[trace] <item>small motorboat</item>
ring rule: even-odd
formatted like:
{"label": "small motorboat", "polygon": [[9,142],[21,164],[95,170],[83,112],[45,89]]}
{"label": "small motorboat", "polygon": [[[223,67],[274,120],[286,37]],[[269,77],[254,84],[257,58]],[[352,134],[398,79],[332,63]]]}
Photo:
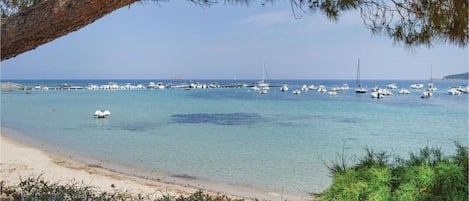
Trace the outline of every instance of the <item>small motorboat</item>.
{"label": "small motorboat", "polygon": [[108,110],[96,110],[96,112],[94,114],[95,118],[105,118],[111,115],[110,111]]}
{"label": "small motorboat", "polygon": [[448,95],[459,96],[461,95],[461,91],[460,91],[456,88],[449,88],[451,89],[447,90]]}
{"label": "small motorboat", "polygon": [[285,84],[281,86],[280,91],[285,92],[289,90],[287,89],[289,89],[287,84]]}
{"label": "small motorboat", "polygon": [[421,96],[422,99],[429,98],[434,95],[433,94],[431,91],[427,90],[423,92]]}
{"label": "small motorboat", "polygon": [[403,88],[397,93],[402,94],[404,94],[405,95],[410,93],[411,92],[407,89]]}

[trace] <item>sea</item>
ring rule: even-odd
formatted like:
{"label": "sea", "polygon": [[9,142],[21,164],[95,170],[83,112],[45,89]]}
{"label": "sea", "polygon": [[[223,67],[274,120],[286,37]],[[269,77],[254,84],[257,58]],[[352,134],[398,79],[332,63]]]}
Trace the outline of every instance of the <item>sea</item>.
{"label": "sea", "polygon": [[[261,94],[248,87],[229,87],[185,90],[181,89],[147,90],[60,90],[2,91],[1,96],[1,126],[5,134],[12,138],[25,141],[37,146],[51,147],[57,152],[97,159],[105,164],[145,171],[185,178],[246,187],[272,192],[300,194],[321,192],[332,183],[328,167],[333,162],[345,157],[347,165],[351,165],[364,155],[367,148],[405,157],[425,146],[441,148],[446,155],[454,153],[456,148],[454,142],[468,145],[468,93],[457,96],[448,95],[447,90],[453,86],[469,85],[467,80],[433,80],[438,88],[430,99],[421,99],[422,90],[410,89],[411,84],[418,83],[427,84],[429,80],[362,80],[361,85],[370,88],[377,86],[385,88],[387,84],[396,83],[399,88],[392,90],[393,95],[378,99],[371,98],[370,93],[355,94],[356,80],[269,80],[271,86],[268,94]],[[33,87],[38,85],[56,87],[66,83],[73,86],[102,85],[112,81],[122,86],[127,83],[147,85],[151,82],[174,83],[190,83],[190,80],[3,80]],[[310,90],[297,95],[291,92],[303,85],[325,85],[329,91],[334,86],[341,86],[346,83],[350,86],[350,90],[341,90],[334,96]],[[202,83],[216,83],[222,86],[234,86],[243,83],[249,85],[257,80],[191,80]],[[109,110],[111,114],[108,118],[98,119],[92,114],[101,109]],[[400,88],[408,88],[411,94],[405,95],[397,94]],[[281,92],[278,86],[288,84],[288,92]]]}

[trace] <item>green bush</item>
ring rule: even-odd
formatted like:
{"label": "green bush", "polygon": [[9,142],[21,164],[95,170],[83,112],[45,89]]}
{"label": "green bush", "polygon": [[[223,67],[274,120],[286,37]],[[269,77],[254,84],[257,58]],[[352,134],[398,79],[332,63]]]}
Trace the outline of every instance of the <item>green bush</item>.
{"label": "green bush", "polygon": [[240,200],[232,199],[222,195],[213,196],[199,191],[191,195],[175,197],[166,195],[157,199],[151,199],[151,195],[134,194],[124,191],[120,191],[116,190],[111,192],[105,192],[93,187],[77,183],[61,184],[48,182],[42,179],[40,175],[37,177],[30,177],[26,179],[21,179],[20,183],[16,186],[4,186],[2,181],[0,184],[0,201],[59,201],[63,200],[70,201],[80,201],[84,200],[95,201],[95,200],[102,201],[141,201],[145,200],[166,201],[242,201]]}
{"label": "green bush", "polygon": [[468,201],[468,148],[455,142],[457,149],[456,154],[448,157],[443,155],[440,149],[436,148],[424,148],[415,154],[411,153],[409,159],[404,159],[397,157],[392,161],[389,160],[389,155],[384,152],[375,153],[373,150],[367,150],[367,154],[353,166],[337,170],[344,162],[335,162],[329,167],[332,177],[332,185],[317,196],[316,200],[326,200],[351,201],[355,200],[392,201]]}

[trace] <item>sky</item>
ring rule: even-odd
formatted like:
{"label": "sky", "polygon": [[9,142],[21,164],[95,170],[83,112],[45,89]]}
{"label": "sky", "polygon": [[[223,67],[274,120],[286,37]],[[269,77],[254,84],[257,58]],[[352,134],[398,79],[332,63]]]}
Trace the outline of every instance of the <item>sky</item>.
{"label": "sky", "polygon": [[410,49],[394,42],[389,37],[382,35],[374,35],[364,25],[357,12],[346,13],[336,22],[330,21],[321,12],[296,13],[302,17],[296,20],[288,1],[279,1],[273,4],[262,5],[256,1],[249,6],[219,3],[208,7],[202,7],[186,1],[171,1],[156,3],[152,2],[136,3],[113,12],[85,27],[6,61],[1,61],[1,80],[14,79],[171,79],[177,76],[183,79],[261,79],[263,64],[270,79],[356,79],[357,63],[360,58],[361,79],[422,79],[439,78],[449,74],[468,72],[468,49],[442,43],[435,43],[432,48],[418,47]]}

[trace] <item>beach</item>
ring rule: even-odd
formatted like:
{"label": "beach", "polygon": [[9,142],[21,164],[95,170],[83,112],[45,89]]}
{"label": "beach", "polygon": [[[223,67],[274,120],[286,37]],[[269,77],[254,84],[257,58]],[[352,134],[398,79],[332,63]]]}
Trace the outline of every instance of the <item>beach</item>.
{"label": "beach", "polygon": [[[225,195],[231,198],[242,198],[246,200],[252,200],[256,198],[263,200],[309,200],[305,197],[303,198],[290,195],[281,195],[273,193],[261,192],[250,189],[220,184],[212,184],[202,181],[198,182],[189,178],[163,178],[158,180],[146,179],[117,172],[106,169],[94,164],[88,164],[54,153],[39,149],[6,136],[2,132],[0,135],[0,177],[4,185],[17,185],[21,179],[39,176],[46,181],[54,183],[66,184],[75,183],[95,187],[100,191],[106,191],[110,192],[116,190],[128,192],[135,195],[139,194],[148,195],[151,199],[155,198],[159,198],[164,195],[177,196],[187,196],[201,190],[205,193],[213,195]],[[166,179],[174,182],[164,181],[160,181]],[[183,181],[187,179],[192,181]]]}

